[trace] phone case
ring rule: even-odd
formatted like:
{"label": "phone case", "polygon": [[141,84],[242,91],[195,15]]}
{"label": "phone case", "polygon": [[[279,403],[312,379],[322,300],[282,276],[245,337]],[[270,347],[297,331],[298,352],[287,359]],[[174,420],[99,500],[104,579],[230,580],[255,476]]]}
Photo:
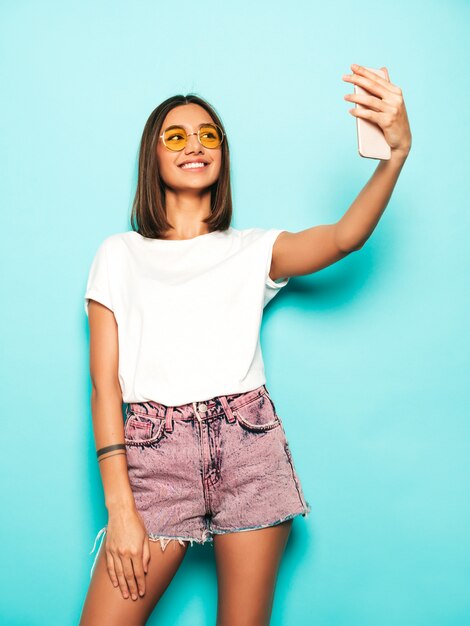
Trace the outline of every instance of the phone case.
{"label": "phone case", "polygon": [[[391,150],[385,139],[382,129],[376,124],[368,120],[362,118],[356,117],[356,123],[359,155],[362,157],[375,159],[388,160],[391,158]],[[354,83],[354,93],[361,94],[372,95],[368,91],[359,86]],[[386,75],[383,70],[371,68],[365,68],[380,76],[386,79]],[[365,108],[362,104],[355,103],[356,108]]]}

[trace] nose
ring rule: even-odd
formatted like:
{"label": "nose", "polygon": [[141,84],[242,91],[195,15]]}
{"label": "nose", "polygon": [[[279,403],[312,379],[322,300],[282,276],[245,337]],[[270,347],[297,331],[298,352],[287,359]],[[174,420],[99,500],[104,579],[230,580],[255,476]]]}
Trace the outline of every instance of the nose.
{"label": "nose", "polygon": [[203,148],[199,141],[198,140],[198,134],[196,131],[195,133],[191,133],[187,135],[188,139],[185,152],[190,152],[194,151],[201,152],[202,148]]}

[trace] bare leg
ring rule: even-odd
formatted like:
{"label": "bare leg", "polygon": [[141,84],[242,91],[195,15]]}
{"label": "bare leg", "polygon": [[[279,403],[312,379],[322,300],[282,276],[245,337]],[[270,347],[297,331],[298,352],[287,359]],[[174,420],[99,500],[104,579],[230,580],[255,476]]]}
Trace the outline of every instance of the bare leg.
{"label": "bare leg", "polygon": [[143,626],[172,580],[187,551],[189,545],[186,541],[184,546],[177,541],[171,541],[162,552],[160,542],[150,541],[150,556],[144,596],[138,595],[137,600],[130,598],[124,599],[119,587],[113,587],[106,566],[106,560],[104,547],[105,541],[101,546],[83,608],[79,626]]}
{"label": "bare leg", "polygon": [[289,536],[293,519],[267,528],[213,536],[218,580],[218,601],[217,626],[269,626],[279,565]]}

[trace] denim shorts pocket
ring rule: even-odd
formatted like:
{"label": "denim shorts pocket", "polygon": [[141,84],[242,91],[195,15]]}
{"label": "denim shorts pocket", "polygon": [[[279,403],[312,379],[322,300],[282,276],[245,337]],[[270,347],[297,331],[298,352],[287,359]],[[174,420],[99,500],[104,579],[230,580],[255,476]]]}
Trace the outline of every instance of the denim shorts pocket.
{"label": "denim shorts pocket", "polygon": [[254,432],[265,432],[280,426],[281,422],[276,412],[273,402],[267,394],[263,394],[247,403],[232,409],[232,411],[241,427]]}
{"label": "denim shorts pocket", "polygon": [[125,445],[148,445],[156,443],[162,438],[164,431],[165,419],[152,416],[146,416],[131,412],[126,420],[124,428]]}

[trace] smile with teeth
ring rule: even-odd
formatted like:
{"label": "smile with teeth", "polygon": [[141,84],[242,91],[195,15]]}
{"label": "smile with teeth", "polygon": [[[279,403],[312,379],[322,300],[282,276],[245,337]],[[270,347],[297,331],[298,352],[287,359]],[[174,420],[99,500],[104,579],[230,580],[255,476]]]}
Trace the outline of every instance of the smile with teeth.
{"label": "smile with teeth", "polygon": [[195,162],[197,163],[187,163],[180,166],[182,170],[183,169],[195,169],[199,168],[200,169],[204,168],[207,164],[199,162]]}

